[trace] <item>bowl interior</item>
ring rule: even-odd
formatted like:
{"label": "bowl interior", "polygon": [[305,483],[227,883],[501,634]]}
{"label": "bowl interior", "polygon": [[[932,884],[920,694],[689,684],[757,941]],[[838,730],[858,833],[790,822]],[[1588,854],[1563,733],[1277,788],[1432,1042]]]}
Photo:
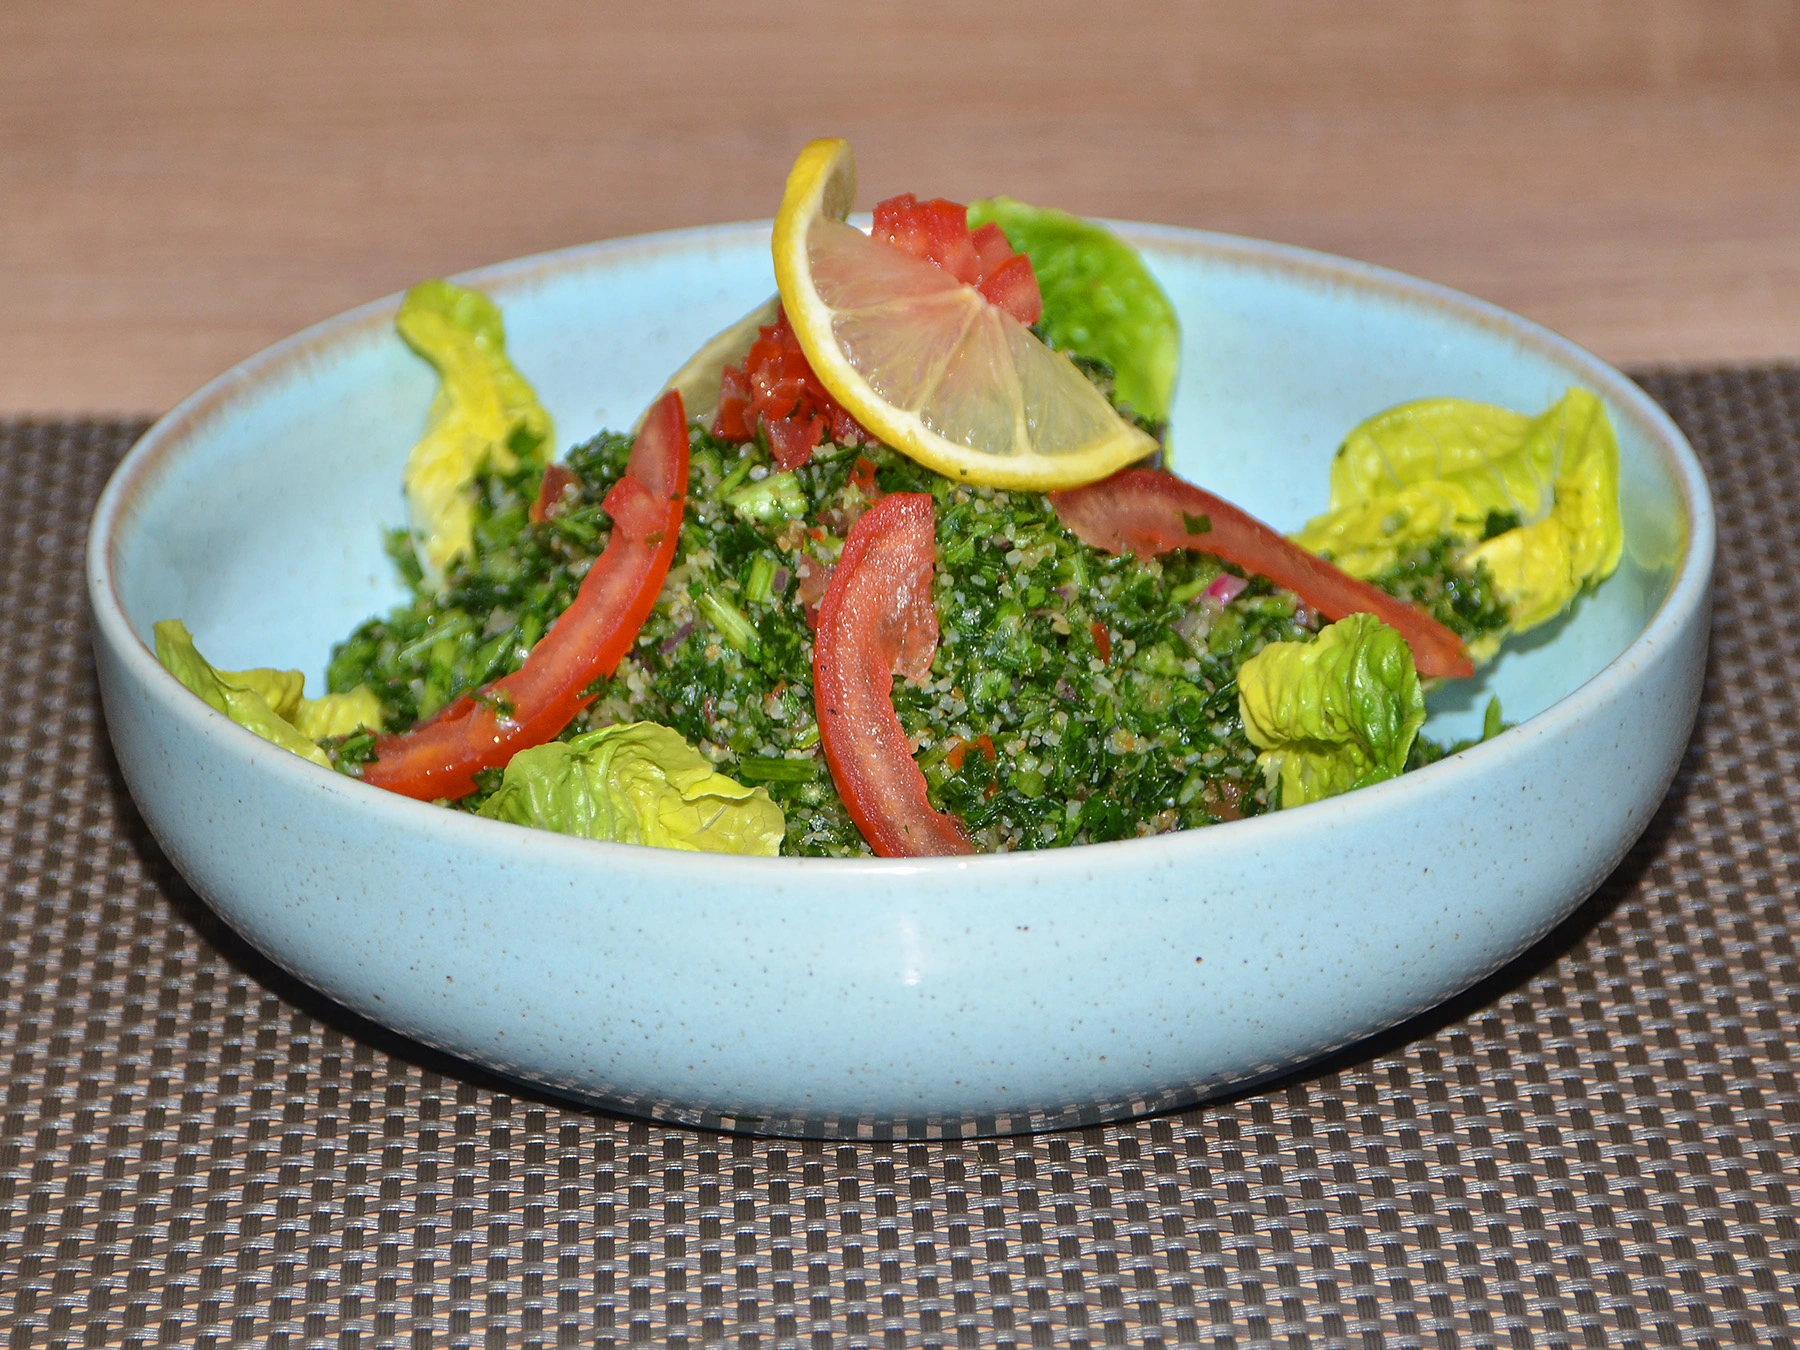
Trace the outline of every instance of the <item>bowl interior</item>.
{"label": "bowl interior", "polygon": [[[1542,711],[1597,674],[1640,634],[1668,593],[1706,499],[1697,469],[1669,449],[1680,437],[1634,385],[1569,344],[1468,298],[1374,269],[1295,250],[1190,232],[1126,226],[1177,306],[1184,327],[1182,372],[1171,432],[1175,468],[1285,530],[1325,507],[1330,457],[1346,431],[1369,414],[1408,398],[1454,394],[1536,412],[1576,382],[1605,398],[1620,438],[1626,551],[1616,576],[1563,620],[1514,645],[1477,678],[1434,693],[1429,732],[1445,739],[1474,733],[1491,694],[1515,723]],[[218,665],[300,667],[316,693],[332,643],[403,594],[383,551],[382,531],[404,522],[399,469],[421,428],[436,376],[393,335],[391,298],[343,316],[275,347],[199,393],[160,426],[117,488],[110,568],[124,616],[145,641],[155,620],[182,617]],[[505,312],[510,352],[554,415],[559,450],[602,429],[628,427],[668,374],[704,339],[773,292],[765,225],[740,225],[604,244],[500,266],[465,278],[493,293]]]}

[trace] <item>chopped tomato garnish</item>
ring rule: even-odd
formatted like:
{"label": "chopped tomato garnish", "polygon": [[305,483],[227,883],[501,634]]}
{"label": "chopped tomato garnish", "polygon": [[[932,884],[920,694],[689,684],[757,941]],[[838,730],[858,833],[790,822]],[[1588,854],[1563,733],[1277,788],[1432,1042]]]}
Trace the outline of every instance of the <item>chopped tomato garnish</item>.
{"label": "chopped tomato garnish", "polygon": [[782,470],[792,470],[805,465],[823,438],[825,419],[815,414],[803,422],[796,417],[779,418],[768,422],[767,430],[771,454],[778,468]]}
{"label": "chopped tomato garnish", "polygon": [[812,370],[783,311],[773,325],[763,327],[742,364],[723,371],[720,399],[712,428],[715,435],[734,441],[748,441],[762,424],[778,467],[787,471],[803,466],[828,432],[837,444],[858,444],[872,439],[829,393]]}
{"label": "chopped tomato garnish", "polygon": [[943,199],[921,202],[908,192],[882,201],[875,206],[872,237],[934,264],[966,284],[977,288],[988,301],[1003,309],[1024,324],[1034,324],[1042,315],[1042,298],[1029,258],[1014,251],[998,224],[991,222],[972,232],[968,227],[966,207]]}
{"label": "chopped tomato garnish", "polygon": [[962,770],[968,752],[972,749],[982,752],[992,762],[996,757],[996,751],[990,735],[984,733],[972,740],[960,740],[945,754],[945,760],[954,771]]}
{"label": "chopped tomato garnish", "polygon": [[809,627],[815,631],[818,626],[819,609],[828,588],[833,568],[807,553],[801,553],[796,566],[797,585],[796,593],[801,602]]}
{"label": "chopped tomato garnish", "polygon": [[[778,468],[788,471],[804,466],[827,434],[837,445],[859,444],[873,439],[834,398],[812,370],[783,310],[773,325],[764,327],[742,363],[724,370],[712,433],[730,441],[749,441],[762,426]],[[986,299],[1028,325],[1042,316],[1041,294],[1028,256],[1014,252],[997,223],[970,232],[964,206],[941,199],[922,203],[908,193],[877,204],[873,236],[916,257],[930,261],[979,290]]]}
{"label": "chopped tomato garnish", "polygon": [[975,249],[983,276],[991,275],[1016,256],[1000,225],[996,222],[988,222],[970,233],[970,239]]}
{"label": "chopped tomato garnish", "polygon": [[577,483],[577,478],[574,472],[561,463],[551,463],[545,468],[540,484],[540,490],[529,511],[529,519],[534,523],[538,523],[555,514],[561,507],[566,491]]}
{"label": "chopped tomato garnish", "polygon": [[1421,676],[1461,678],[1473,674],[1473,665],[1460,639],[1422,610],[1397,599],[1312,554],[1224,499],[1162,471],[1130,468],[1092,485],[1048,494],[1063,524],[1087,544],[1114,554],[1130,552],[1143,559],[1182,548],[1208,553],[1292,591],[1302,602],[1333,622],[1355,612],[1368,612],[1401,634],[1410,646]]}
{"label": "chopped tomato garnish", "polygon": [[649,615],[673,558],[683,516],[689,469],[686,419],[679,393],[670,391],[650,410],[633,446],[625,472],[602,503],[614,523],[607,546],[587,571],[575,599],[532,650],[519,670],[457,700],[407,732],[382,737],[362,775],[366,782],[418,799],[459,798],[474,790],[477,771],[504,766],[516,752],[551,740],[596,696],[595,683],[615,670]]}
{"label": "chopped tomato garnish", "polygon": [[1098,654],[1102,662],[1110,664],[1112,657],[1112,642],[1110,634],[1106,626],[1097,620],[1090,623],[1090,631]]}
{"label": "chopped tomato garnish", "polygon": [[876,465],[865,456],[859,456],[856,460],[848,481],[856,487],[866,500],[871,503],[878,501],[883,495],[878,485],[876,475]]}
{"label": "chopped tomato garnish", "polygon": [[921,202],[911,193],[903,193],[878,203],[874,209],[871,236],[920,259],[932,262],[966,284],[977,285],[983,273],[982,258],[967,224],[966,207],[942,198]]}
{"label": "chopped tomato garnish", "polygon": [[826,762],[849,813],[877,855],[890,857],[970,854],[976,850],[958,821],[929,804],[926,783],[892,703],[892,680],[896,673],[918,679],[929,671],[939,629],[930,591],[936,550],[933,502],[929,494],[895,493],[870,508],[850,531],[821,604],[813,658],[815,705]]}
{"label": "chopped tomato garnish", "polygon": [[1023,322],[1036,322],[1042,311],[1041,293],[1029,258],[1022,254],[1018,254],[985,276],[978,286],[979,293],[991,303],[1017,317],[1027,312],[1034,317]]}

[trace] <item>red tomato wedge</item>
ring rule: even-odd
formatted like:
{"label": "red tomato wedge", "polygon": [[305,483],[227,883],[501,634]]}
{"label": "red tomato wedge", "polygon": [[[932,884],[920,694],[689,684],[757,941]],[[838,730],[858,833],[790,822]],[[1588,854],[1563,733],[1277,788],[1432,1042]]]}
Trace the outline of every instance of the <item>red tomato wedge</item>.
{"label": "red tomato wedge", "polygon": [[407,732],[380,738],[362,776],[366,782],[418,799],[458,798],[474,790],[476,772],[505,765],[515,752],[550,741],[595,697],[590,686],[616,669],[653,607],[674,556],[684,511],[689,469],[686,417],[679,393],[670,390],[649,412],[631,451],[624,476],[611,488],[603,504],[614,525],[607,546],[585,575],[575,599],[532,650],[521,668],[471,695],[465,695]]}
{"label": "red tomato wedge", "polygon": [[938,624],[930,592],[936,551],[933,500],[928,494],[895,492],[869,508],[850,531],[821,603],[814,650],[814,695],[823,748],[832,777],[856,825],[880,857],[970,855],[976,851],[958,820],[931,807],[926,785],[892,702],[892,680],[896,673],[917,678],[928,672],[938,639]]}
{"label": "red tomato wedge", "polygon": [[1473,674],[1473,665],[1460,639],[1423,611],[1339,570],[1225,500],[1162,471],[1130,468],[1096,484],[1048,494],[1063,524],[1090,546],[1115,554],[1131,552],[1143,559],[1182,548],[1208,553],[1294,592],[1307,605],[1334,622],[1356,611],[1370,613],[1401,634],[1411,648],[1420,676],[1458,678]]}

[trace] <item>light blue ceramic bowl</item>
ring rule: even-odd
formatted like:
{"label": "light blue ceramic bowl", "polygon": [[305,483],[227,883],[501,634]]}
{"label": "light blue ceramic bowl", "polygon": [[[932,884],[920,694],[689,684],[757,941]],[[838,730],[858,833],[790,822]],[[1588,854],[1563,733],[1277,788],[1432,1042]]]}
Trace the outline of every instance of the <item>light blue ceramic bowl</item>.
{"label": "light blue ceramic bowl", "polygon": [[[162,672],[146,643],[154,620],[181,616],[221,666],[299,666],[317,686],[331,643],[400,595],[381,550],[381,529],[402,520],[399,468],[420,427],[435,377],[392,336],[393,298],[319,325],[231,370],[161,420],[126,459],[96,509],[87,559],[98,667],[110,731],[133,796],[168,855],[201,895],[270,958],[364,1016],[496,1070],[623,1110],[685,1123],[807,1135],[926,1137],[1070,1126],[1186,1103],[1300,1063],[1430,1007],[1496,968],[1566,916],[1616,864],[1663,797],[1693,725],[1705,658],[1715,523],[1701,470],[1675,427],[1634,385],[1586,352],[1491,306],[1382,270],[1283,247],[1170,229],[1123,225],[1177,304],[1186,334],[1173,440],[1179,470],[1286,528],[1324,506],[1329,456],[1346,430],[1376,409],[1423,395],[1462,395],[1537,410],[1575,382],[1603,395],[1620,434],[1626,550],[1619,572],[1563,622],[1436,703],[1431,731],[1446,737],[1472,730],[1492,692],[1520,726],[1402,780],[1294,811],[1179,835],[1045,853],[915,862],[741,859],[595,844],[441,811],[323,771],[233,726]],[[515,359],[545,396],[564,443],[627,424],[696,344],[772,292],[766,223],[622,240],[504,265],[467,277],[503,302]]]}

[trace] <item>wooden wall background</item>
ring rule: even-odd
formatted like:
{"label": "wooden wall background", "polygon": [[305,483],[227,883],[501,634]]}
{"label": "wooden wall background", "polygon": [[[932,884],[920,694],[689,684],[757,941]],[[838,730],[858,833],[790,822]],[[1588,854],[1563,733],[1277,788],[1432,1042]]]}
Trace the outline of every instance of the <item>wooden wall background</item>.
{"label": "wooden wall background", "polygon": [[422,277],[600,237],[772,214],[790,157],[813,134],[846,134],[856,143],[866,202],[902,188],[957,197],[999,191],[1076,210],[1257,235],[1352,255],[1436,279],[1526,313],[1621,363],[1671,365],[1800,357],[1800,4],[1775,0],[1315,4],[1089,0],[606,4],[347,3],[16,3],[0,6],[0,413],[161,409],[238,359],[292,330]]}

